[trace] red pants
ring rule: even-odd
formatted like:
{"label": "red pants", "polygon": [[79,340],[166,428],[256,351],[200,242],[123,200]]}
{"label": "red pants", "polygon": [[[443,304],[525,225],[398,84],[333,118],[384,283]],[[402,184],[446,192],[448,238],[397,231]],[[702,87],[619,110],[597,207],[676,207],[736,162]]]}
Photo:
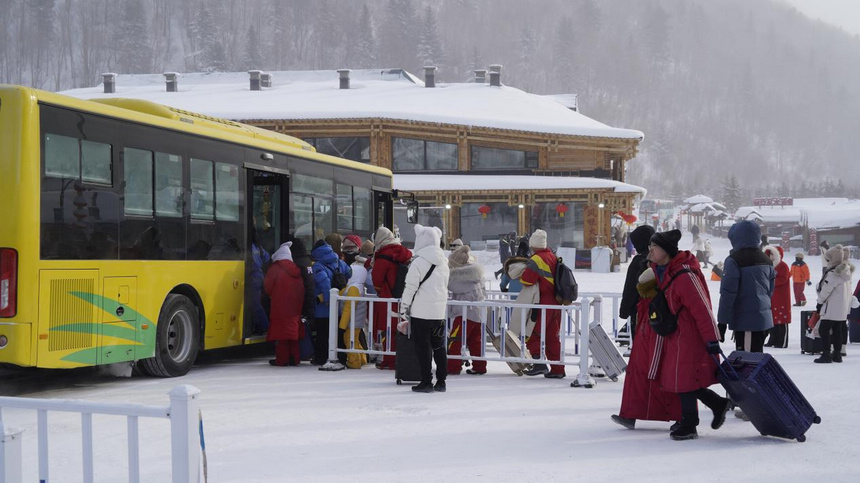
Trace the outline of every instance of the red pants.
{"label": "red pants", "polygon": [[[388,333],[386,329],[390,324],[390,351],[396,351],[397,329],[398,319],[393,317],[388,317],[389,308],[389,304],[384,302],[373,302],[373,313],[374,324],[373,329],[375,333],[381,332],[381,340],[377,341],[382,343],[382,350],[388,350]],[[396,359],[394,355],[384,355],[379,365],[380,368],[394,370]],[[397,314],[398,308],[398,304],[390,303],[390,311]],[[377,334],[371,334],[373,338]]]}
{"label": "red pants", "polygon": [[299,340],[275,340],[275,363],[278,365],[290,365],[295,366],[299,364],[301,358],[300,353]]}
{"label": "red pants", "polygon": [[806,301],[806,298],[804,294],[804,289],[805,283],[802,282],[798,283],[793,283],[794,294],[795,296],[796,304],[800,305],[801,303]]}
{"label": "red pants", "polygon": [[[467,346],[471,355],[477,357],[484,357],[482,333],[484,329],[483,324],[469,320],[467,320],[466,327],[466,340]],[[462,348],[463,334],[462,317],[458,316],[455,320],[450,334],[448,340],[448,355],[461,355]],[[460,374],[464,361],[459,359],[449,359],[447,364],[448,370],[448,374]],[[486,373],[487,361],[472,361],[473,371],[482,373]]]}
{"label": "red pants", "polygon": [[[559,335],[561,324],[561,310],[546,310],[546,327],[545,334],[546,338],[545,349],[546,358],[550,360],[561,361],[561,343]],[[528,340],[527,347],[532,356],[539,357],[541,345],[541,326],[543,322],[541,313],[544,310],[539,310],[537,314],[537,320],[531,335]],[[555,364],[550,366],[550,372],[554,374],[565,374],[564,364]]]}

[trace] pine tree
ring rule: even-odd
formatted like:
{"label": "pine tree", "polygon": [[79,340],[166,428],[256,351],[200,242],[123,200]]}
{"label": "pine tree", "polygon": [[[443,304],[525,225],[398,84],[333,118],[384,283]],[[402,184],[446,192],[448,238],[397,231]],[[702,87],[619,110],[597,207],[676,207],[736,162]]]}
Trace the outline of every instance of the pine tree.
{"label": "pine tree", "polygon": [[416,29],[416,16],[414,6],[410,0],[388,0],[383,24],[380,28],[380,44],[384,46],[383,52],[385,55],[382,60],[386,67],[398,67],[409,69],[417,60],[417,39],[414,33]]}
{"label": "pine tree", "polygon": [[197,49],[194,56],[195,63],[198,70],[206,72],[227,71],[227,55],[219,35],[219,20],[208,3],[202,3],[192,24],[192,34],[196,42]]}
{"label": "pine tree", "polygon": [[362,8],[358,26],[358,37],[353,56],[351,60],[357,68],[371,68],[376,67],[375,63],[377,59],[377,42],[370,12],[366,2]]}
{"label": "pine tree", "polygon": [[557,80],[565,91],[575,90],[577,82],[573,79],[576,74],[572,52],[576,44],[575,28],[571,16],[564,16],[559,21],[556,28],[552,52],[552,67]]}
{"label": "pine tree", "polygon": [[114,33],[114,41],[118,52],[116,70],[120,73],[150,73],[152,69],[152,52],[148,43],[149,29],[147,24],[146,11],[142,0],[125,0],[122,11],[122,17],[117,29]]}
{"label": "pine tree", "polygon": [[738,181],[734,174],[726,178],[723,184],[723,188],[722,193],[723,203],[732,214],[742,205],[743,200],[740,186],[739,186]]}
{"label": "pine tree", "polygon": [[441,66],[444,55],[442,45],[438,35],[438,27],[435,13],[432,7],[428,5],[425,10],[422,20],[422,26],[418,46],[418,56],[422,66]]}
{"label": "pine tree", "polygon": [[259,33],[257,27],[253,26],[249,27],[246,39],[243,58],[242,57],[241,65],[244,70],[264,70],[264,62],[262,56]]}

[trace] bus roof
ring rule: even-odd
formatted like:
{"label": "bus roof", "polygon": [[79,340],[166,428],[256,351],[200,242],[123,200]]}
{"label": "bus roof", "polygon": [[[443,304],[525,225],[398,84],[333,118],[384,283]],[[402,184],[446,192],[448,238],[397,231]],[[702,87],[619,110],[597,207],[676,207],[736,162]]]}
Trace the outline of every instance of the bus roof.
{"label": "bus roof", "polygon": [[141,123],[229,141],[240,144],[311,159],[322,162],[360,170],[391,177],[391,171],[380,167],[356,162],[316,152],[311,145],[300,139],[249,125],[179,109],[140,99],[118,98],[106,98],[94,100],[84,100],[64,95],[18,85],[0,85],[0,90],[18,90],[36,102],[42,102],[48,104]]}

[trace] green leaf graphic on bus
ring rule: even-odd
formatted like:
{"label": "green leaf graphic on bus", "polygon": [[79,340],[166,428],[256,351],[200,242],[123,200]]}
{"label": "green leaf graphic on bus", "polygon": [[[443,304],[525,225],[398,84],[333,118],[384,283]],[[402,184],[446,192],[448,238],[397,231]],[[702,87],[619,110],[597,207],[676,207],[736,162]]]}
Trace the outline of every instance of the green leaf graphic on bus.
{"label": "green leaf graphic on bus", "polygon": [[[135,350],[137,355],[144,354],[153,354],[155,347],[155,336],[154,323],[142,314],[124,304],[112,299],[94,294],[83,292],[70,292],[70,294],[110,314],[115,314],[118,307],[122,306],[124,310],[124,318],[135,319],[128,321],[118,321],[114,323],[104,323],[72,322],[51,328],[50,332],[84,333],[96,336],[100,335],[124,341],[124,343],[101,345],[76,351],[63,357],[62,360],[86,364],[91,364],[93,360],[97,360],[99,353],[111,350],[119,352],[130,350]],[[149,330],[141,330],[142,325],[149,325]]]}

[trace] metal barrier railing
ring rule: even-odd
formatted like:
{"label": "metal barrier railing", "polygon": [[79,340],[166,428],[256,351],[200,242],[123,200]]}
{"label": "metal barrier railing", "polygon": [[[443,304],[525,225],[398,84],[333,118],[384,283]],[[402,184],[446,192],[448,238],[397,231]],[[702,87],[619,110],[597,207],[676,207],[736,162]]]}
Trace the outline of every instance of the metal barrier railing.
{"label": "metal barrier railing", "polygon": [[[477,308],[486,316],[477,321],[486,326],[496,335],[511,327],[513,311],[519,309],[548,309],[561,311],[562,319],[559,336],[561,344],[560,360],[548,359],[546,353],[546,310],[541,310],[540,348],[536,358],[531,356],[525,351],[525,319],[521,317],[519,337],[522,348],[521,357],[506,357],[503,345],[498,356],[488,355],[483,344],[484,353],[479,355],[448,355],[452,359],[495,361],[510,363],[579,365],[579,373],[576,377],[577,385],[591,387],[595,383],[589,374],[588,351],[584,351],[585,358],[580,354],[579,347],[588,347],[589,330],[580,330],[581,321],[591,321],[592,314],[602,314],[602,297],[582,297],[582,299],[568,306],[532,304],[512,304],[510,300],[499,298],[476,302],[448,300],[446,313],[459,313],[463,315],[462,340],[467,341],[466,313],[469,308]],[[333,364],[337,362],[337,353],[357,353],[371,355],[396,355],[391,348],[391,342],[399,316],[391,310],[393,304],[399,303],[399,299],[372,296],[354,297],[341,296],[336,288],[330,291],[329,338],[329,361]],[[346,348],[338,348],[337,339],[339,321],[339,306],[341,302],[348,303],[368,303],[367,334],[372,341],[378,341],[378,332],[382,332],[385,343],[380,347],[371,342],[368,347],[361,350],[355,340],[355,310],[351,310],[349,326],[346,332],[349,338]],[[385,328],[376,329],[374,313],[377,303],[383,303],[389,320]],[[580,356],[577,361],[567,360],[566,348],[569,337],[573,338],[574,354]],[[453,322],[456,317],[446,317],[448,328],[445,344]],[[481,339],[486,342],[486,329]],[[460,307],[451,311],[451,307]],[[505,343],[503,337],[499,343]],[[602,322],[597,318],[596,323]]]}
{"label": "metal barrier railing", "polygon": [[170,406],[149,406],[137,404],[109,404],[77,400],[0,397],[0,434],[3,438],[0,448],[0,483],[18,483],[22,482],[21,463],[21,431],[5,429],[2,410],[11,408],[35,410],[37,414],[38,436],[38,475],[40,483],[49,481],[49,454],[48,411],[81,413],[82,450],[83,472],[81,481],[89,483],[94,481],[93,432],[93,414],[104,415],[126,416],[128,437],[128,482],[140,482],[139,438],[138,421],[141,417],[170,419],[172,483],[186,483],[198,481],[200,477],[201,446],[200,442],[198,389],[189,385],[179,385],[169,392]]}

